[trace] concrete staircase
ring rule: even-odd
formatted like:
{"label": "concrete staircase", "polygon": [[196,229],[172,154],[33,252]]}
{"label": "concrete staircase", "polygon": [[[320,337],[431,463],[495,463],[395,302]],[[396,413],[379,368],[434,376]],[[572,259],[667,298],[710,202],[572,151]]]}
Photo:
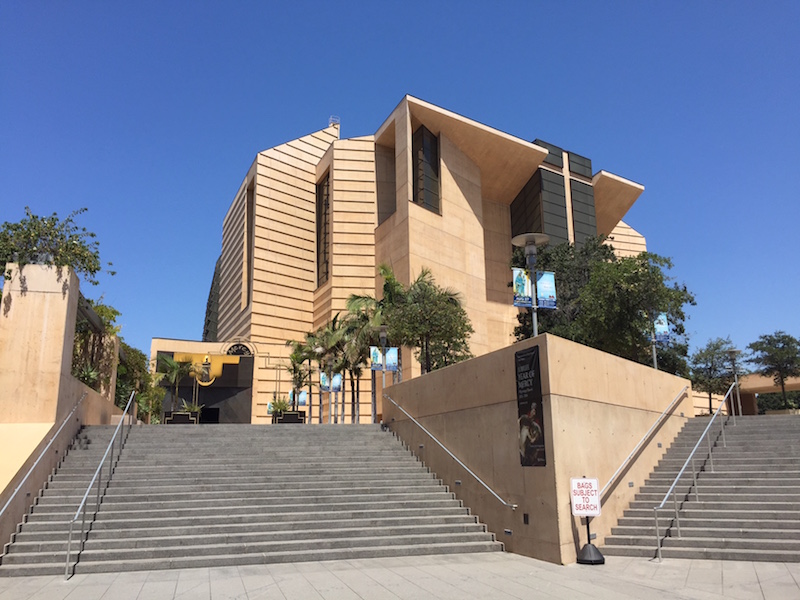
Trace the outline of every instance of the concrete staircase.
{"label": "concrete staircase", "polygon": [[[681,532],[681,538],[677,537],[672,499],[660,513],[663,558],[698,558],[757,561],[800,562],[800,416],[751,416],[738,418],[736,427],[731,420],[725,430],[727,448],[717,435],[712,436],[714,472],[707,459],[707,442],[698,451],[697,468],[704,470],[698,476],[699,502],[691,491],[692,475],[689,467],[677,486]],[[708,418],[694,418],[688,422],[645,483],[601,550],[606,555],[654,557],[656,547],[653,508],[660,503],[708,422]],[[711,430],[719,431],[715,423]]]}
{"label": "concrete staircase", "polygon": [[[503,547],[392,435],[375,426],[282,425],[272,426],[234,425],[134,426],[75,569],[75,573],[106,572],[392,556],[499,551]],[[64,573],[68,526],[111,435],[111,427],[89,427],[82,433],[91,443],[72,450],[7,547],[0,566],[0,576]]]}

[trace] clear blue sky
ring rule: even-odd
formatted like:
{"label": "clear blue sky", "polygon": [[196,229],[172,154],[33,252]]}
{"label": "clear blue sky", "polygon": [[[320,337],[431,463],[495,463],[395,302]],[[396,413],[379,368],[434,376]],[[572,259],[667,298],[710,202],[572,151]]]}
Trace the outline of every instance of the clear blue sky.
{"label": "clear blue sky", "polygon": [[326,126],[329,115],[341,116],[343,137],[372,134],[406,92],[525,139],[541,138],[592,158],[594,166],[642,183],[646,190],[624,220],[646,236],[649,250],[674,259],[673,275],[697,295],[686,325],[693,347],[728,334],[739,347],[779,328],[800,337],[800,261],[798,257],[800,131],[800,3],[795,2],[265,2],[57,2],[4,0],[0,5],[0,221],[19,221],[27,204],[38,215],[89,207],[79,222],[98,234],[103,259],[113,262],[118,273],[83,291],[120,309],[125,340],[148,353],[152,336],[199,339],[215,260],[220,252],[222,219],[256,152]]}

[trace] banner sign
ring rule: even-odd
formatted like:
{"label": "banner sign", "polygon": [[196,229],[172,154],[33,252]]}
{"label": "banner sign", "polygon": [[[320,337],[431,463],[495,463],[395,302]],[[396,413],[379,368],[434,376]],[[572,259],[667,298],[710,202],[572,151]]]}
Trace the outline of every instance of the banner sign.
{"label": "banner sign", "polygon": [[555,281],[553,272],[543,272],[537,271],[536,276],[537,302],[539,308],[556,309],[556,292]]}
{"label": "banner sign", "polygon": [[542,402],[542,395],[539,358],[539,349],[536,345],[532,347],[515,353],[516,386],[518,407],[519,443],[521,466],[546,466],[545,440],[544,436]]}
{"label": "banner sign", "polygon": [[[327,373],[321,371],[320,376],[320,389],[325,392],[330,391],[329,381],[329,377]],[[333,374],[333,392],[337,392],[341,391],[342,379],[341,374]]]}
{"label": "banner sign", "polygon": [[513,305],[516,307],[524,307],[531,308],[533,305],[531,288],[532,290],[531,282],[526,270],[522,268],[512,268],[513,274],[513,288],[514,296]]}
{"label": "banner sign", "polygon": [[393,347],[391,348],[387,348],[386,353],[386,371],[398,371],[398,348]]}
{"label": "banner sign", "polygon": [[[308,393],[303,389],[298,396],[298,406],[306,406],[307,404]],[[289,401],[293,403],[294,394],[294,390],[290,390],[289,395]]]}
{"label": "banner sign", "polygon": [[666,313],[661,313],[656,318],[654,323],[655,335],[655,341],[661,343],[669,343],[670,339],[669,326]]}
{"label": "banner sign", "polygon": [[571,491],[570,495],[573,516],[588,517],[595,517],[601,515],[599,491],[600,493],[599,481],[595,478],[570,478]]}
{"label": "banner sign", "polygon": [[[383,371],[383,356],[380,347],[374,346],[370,346],[370,350],[371,370],[378,371]],[[386,348],[386,371],[398,371],[398,348],[394,347]]]}

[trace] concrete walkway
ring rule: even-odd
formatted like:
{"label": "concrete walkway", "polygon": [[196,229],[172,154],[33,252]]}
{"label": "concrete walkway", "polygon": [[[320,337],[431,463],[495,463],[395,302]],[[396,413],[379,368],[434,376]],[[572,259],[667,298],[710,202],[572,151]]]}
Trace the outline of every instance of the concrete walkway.
{"label": "concrete walkway", "polygon": [[67,582],[61,577],[0,578],[0,600],[115,600],[228,599],[251,600],[283,599],[296,600],[494,599],[633,599],[642,600],[676,598],[708,600],[722,598],[751,599],[800,599],[800,564],[669,559],[659,563],[639,558],[607,557],[606,566],[559,566],[508,553],[480,554],[334,561],[290,564],[85,575],[76,575]]}

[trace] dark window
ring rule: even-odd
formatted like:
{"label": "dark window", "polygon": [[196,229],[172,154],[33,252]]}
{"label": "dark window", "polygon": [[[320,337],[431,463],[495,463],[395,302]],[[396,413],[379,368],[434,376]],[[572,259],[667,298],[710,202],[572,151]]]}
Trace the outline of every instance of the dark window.
{"label": "dark window", "polygon": [[329,277],[330,220],[330,196],[329,173],[326,173],[322,180],[316,185],[316,215],[317,219],[316,223],[317,231],[316,243],[317,257],[317,285],[318,287],[325,283]]}
{"label": "dark window", "polygon": [[413,135],[412,142],[413,182],[414,180],[413,202],[437,213],[440,213],[439,171],[439,155],[438,138],[424,126],[420,126]]}

